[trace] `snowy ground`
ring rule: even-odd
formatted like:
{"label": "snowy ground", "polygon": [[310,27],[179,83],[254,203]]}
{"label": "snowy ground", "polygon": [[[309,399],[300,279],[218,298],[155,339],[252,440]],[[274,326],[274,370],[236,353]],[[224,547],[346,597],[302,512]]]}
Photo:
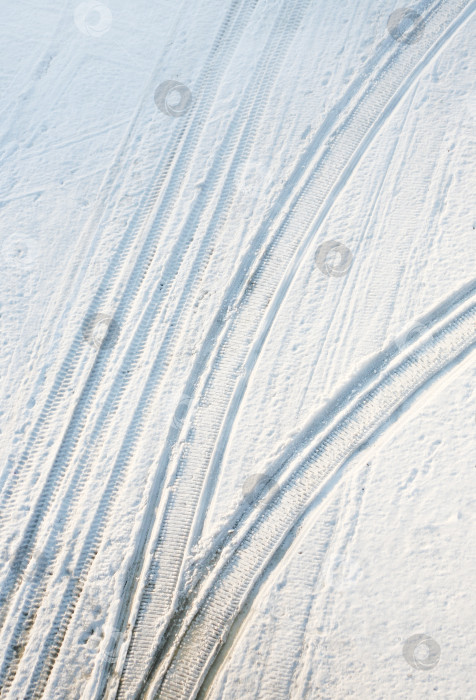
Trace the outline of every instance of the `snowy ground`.
{"label": "snowy ground", "polygon": [[2,8],[0,83],[0,254],[1,382],[0,527],[0,698],[100,698],[321,699],[360,698],[474,698],[475,465],[476,219],[473,211],[476,104],[474,89],[475,0],[431,0],[404,7],[391,0],[251,0],[32,2],[28,0]]}

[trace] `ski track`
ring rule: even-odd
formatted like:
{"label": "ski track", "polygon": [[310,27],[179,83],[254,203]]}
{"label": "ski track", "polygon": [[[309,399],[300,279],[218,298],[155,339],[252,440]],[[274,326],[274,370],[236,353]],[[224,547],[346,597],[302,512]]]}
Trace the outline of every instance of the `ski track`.
{"label": "ski track", "polygon": [[[250,375],[272,322],[288,289],[293,276],[311,241],[317,227],[322,221],[324,213],[320,213],[318,223],[299,248],[290,273],[284,277],[280,275],[275,275],[277,283],[281,280],[281,286],[275,294],[260,333],[256,336],[258,325],[256,321],[261,310],[267,307],[273,295],[266,294],[264,299],[256,305],[259,312],[254,312],[252,320],[243,310],[245,303],[258,296],[259,282],[266,279],[263,269],[267,263],[272,268],[272,257],[279,245],[278,234],[268,247],[256,266],[252,277],[245,278],[253,257],[262,247],[264,236],[247,260],[248,266],[244,265],[241,270],[241,287],[237,283],[232,289],[235,296],[242,295],[240,301],[236,306],[236,318],[242,317],[249,333],[241,332],[237,321],[238,330],[233,332],[232,319],[217,354],[201,398],[197,408],[205,407],[205,421],[201,418],[199,409],[197,422],[205,423],[205,430],[218,444],[213,453],[213,446],[206,450],[199,443],[197,450],[203,452],[205,463],[212,462],[208,476],[201,470],[203,477],[211,480],[214,472],[219,466],[236,413]],[[32,679],[26,697],[40,697],[45,686],[54,661],[60,650],[61,642],[73,613],[75,605],[100,542],[108,513],[108,503],[113,500],[121,481],[123,466],[132,453],[132,447],[125,442],[101,499],[99,507],[91,526],[76,567],[75,574],[68,583],[58,615],[52,626],[52,632],[43,646],[44,650],[32,675]],[[29,559],[35,543],[35,537],[39,524],[45,517],[52,497],[65,473],[66,463],[79,443],[80,437],[86,423],[86,418],[105,372],[106,363],[111,360],[112,353],[104,345],[98,352],[67,430],[61,447],[40,498],[36,505],[34,514],[15,560],[15,578],[7,579],[7,601],[11,601],[13,595],[18,589],[16,584],[29,563]],[[223,191],[213,219],[201,244],[197,258],[199,263],[198,271],[192,270],[184,292],[177,305],[164,338],[161,350],[158,354],[161,358],[161,363],[152,370],[141,397],[148,396],[149,392],[157,389],[157,377],[162,378],[168,366],[168,356],[171,352],[174,335],[179,338],[180,322],[183,323],[184,311],[190,302],[190,290],[196,279],[201,279],[207,264],[207,248],[213,245],[213,235],[218,230],[229,210],[231,189],[235,178],[249,153],[257,125],[258,119],[244,129],[240,137],[240,114],[234,119],[230,129],[231,135],[222,145],[220,156],[231,151],[232,166],[227,174]],[[52,546],[65,526],[64,518],[74,515],[74,508],[79,498],[80,484],[84,484],[88,474],[86,464],[91,457],[90,453],[103,430],[108,427],[108,413],[112,414],[127,387],[127,381],[122,372],[118,372],[110,395],[101,412],[89,443],[79,459],[76,473],[69,483],[66,504],[59,512],[58,520],[61,527],[52,533],[52,541],[47,544],[45,551],[49,553],[55,550]],[[311,182],[326,178],[319,171],[320,166],[326,163],[326,153],[316,167],[313,162],[313,152],[308,156],[307,165],[312,162],[312,172],[305,186],[294,199],[292,212],[288,213],[277,233],[286,232],[286,227],[305,196],[325,204],[322,211],[326,213],[369,143],[365,139],[359,153],[357,138],[349,144],[357,156],[350,160],[349,172],[346,173],[345,161],[349,159],[346,152],[342,157],[343,167],[334,166],[333,172],[337,171],[337,184],[333,190],[331,185],[325,193],[322,187],[316,190],[312,190]],[[64,374],[59,373],[47,403],[43,422],[39,421],[34,430],[29,444],[30,452],[25,451],[21,465],[34,465],[38,440],[46,441],[46,428],[54,422],[53,404],[54,399],[63,395],[67,387],[74,379],[72,366],[79,366],[85,349],[79,348],[79,353],[74,352],[82,341],[79,333],[63,365]],[[209,387],[214,385],[219,386],[223,379],[214,380],[213,375],[219,365],[220,353],[233,354],[233,345],[227,335],[232,333],[237,336],[237,346],[241,341],[241,349],[236,367],[242,365],[246,368],[245,376],[233,394],[233,384],[238,374],[237,370],[226,365],[225,370],[229,372],[232,378],[225,383],[229,388],[227,394],[233,395],[227,411],[225,399],[220,405],[216,403],[221,419],[215,421],[215,426],[225,417],[225,422],[221,432],[214,426],[212,430],[208,419],[210,404],[213,400]],[[17,655],[11,651],[31,628],[35,615],[30,612],[38,609],[45,591],[48,571],[52,562],[49,559],[47,564],[39,567],[34,576],[34,583],[28,592],[23,594],[22,608],[27,614],[26,620],[19,623],[10,641],[10,647],[7,651],[6,658],[10,655],[6,684],[2,692],[10,687],[18,665],[15,661]],[[177,185],[181,180],[181,176],[186,170],[186,148],[190,134],[187,134],[178,163],[172,171],[166,192],[156,214],[154,212],[157,195],[166,179],[169,170],[164,174],[163,168],[157,168],[163,179],[148,195],[149,205],[140,209],[139,214],[135,217],[136,227],[140,230],[153,215],[154,222],[159,219],[165,202],[165,211],[170,212],[177,192]],[[121,364],[121,369],[139,359],[157,319],[153,312],[153,307],[157,308],[157,301],[163,296],[162,287],[157,284],[151,302],[143,314],[140,322]],[[146,251],[153,251],[141,268],[142,274],[136,275],[137,262],[129,281],[140,279],[140,283],[125,301],[121,300],[118,309],[124,308],[123,316],[117,311],[115,317],[121,319],[121,324],[125,321],[127,310],[126,301],[132,304],[139,292],[140,285],[151,264],[156,249],[154,240],[151,244],[148,237],[149,247]],[[192,237],[207,203],[206,199],[223,170],[223,166],[215,174],[204,194],[205,202],[200,201],[196,211],[193,211],[183,229],[186,236],[192,231]],[[90,308],[90,313],[97,312],[106,290],[111,289],[114,278],[119,277],[120,267],[112,261]],[[272,83],[271,77],[266,84],[262,85],[255,100],[249,99],[244,114],[259,113],[259,107],[263,108],[265,97],[271,91]],[[341,131],[336,130],[336,141],[338,144],[339,135],[346,134],[355,114],[365,101],[365,97],[372,92],[370,88],[359,101],[346,119]],[[143,397],[131,422],[133,436],[139,434],[142,422],[142,411],[148,407]],[[217,316],[219,322],[212,327],[211,333],[217,338],[220,327],[226,320],[226,309],[232,305],[233,296],[229,295],[224,305]],[[189,509],[188,523],[192,523],[195,517],[194,529],[195,534],[200,531],[201,518],[206,502],[202,499],[197,516],[193,507]],[[294,248],[288,245],[281,254],[280,262],[284,270],[298,247],[299,237],[296,235]],[[376,112],[384,115],[378,126],[390,115],[397,101],[387,111],[382,108],[390,98],[385,94],[375,105]],[[170,545],[173,549],[177,549],[177,539],[180,538],[181,552],[185,551],[188,541],[188,529],[184,538],[184,530],[176,532]],[[176,566],[168,601],[170,603],[176,590],[176,581],[183,558],[182,554],[176,558]],[[296,179],[279,200],[279,205],[274,212],[282,208],[285,200],[297,187],[299,180],[296,174]],[[193,495],[189,490],[183,497],[185,502],[189,497],[193,504],[197,504],[203,485],[199,482]],[[5,491],[7,502],[20,478],[19,468],[12,472],[15,478]],[[175,254],[174,259],[176,268],[164,285],[169,291],[182,260]],[[318,207],[314,204],[314,211],[306,210],[307,222],[301,229],[305,232],[310,226],[309,222],[315,220],[315,212]],[[411,56],[402,68],[403,77],[407,79],[412,73]],[[121,170],[122,160],[120,156],[109,182],[117,180]],[[179,465],[177,473],[180,477],[179,484],[186,482],[187,475],[186,466]],[[153,592],[163,596],[165,589],[158,585],[160,579],[156,578],[153,582]],[[274,62],[276,68],[285,51],[279,52],[276,46],[271,68]],[[145,637],[149,650],[157,645],[157,638],[151,639],[146,632]],[[261,68],[262,74],[270,71],[270,62],[266,55]],[[179,507],[171,511],[183,523],[184,510]],[[363,120],[363,130],[373,126],[373,112],[371,117]],[[185,125],[179,135],[175,139],[175,148],[177,149],[186,129]],[[391,72],[394,66],[390,60],[382,70],[385,80],[385,71]],[[188,383],[191,387],[195,386],[200,374],[196,373]],[[127,231],[122,242],[126,250],[131,232]],[[145,246],[144,246],[137,261],[141,262],[146,260]],[[205,106],[211,102],[209,94],[205,94],[202,102]],[[176,440],[181,429],[171,429],[171,434]],[[409,47],[405,47],[404,52],[397,48],[393,55],[405,54]],[[139,612],[138,623],[143,627],[144,615]],[[434,52],[430,52],[418,70],[431,58]],[[147,608],[148,621],[152,622],[151,618],[154,614]],[[154,557],[155,563],[160,556],[160,550],[156,550]],[[452,7],[464,7],[466,3],[453,3]],[[414,49],[417,57],[422,45],[418,44]],[[451,3],[438,3],[437,7],[442,6],[443,10]],[[166,457],[170,455],[171,442],[169,439]],[[191,429],[189,435],[200,432],[198,428]],[[249,359],[245,362],[246,353],[251,345]],[[192,149],[196,146],[199,134],[196,134]],[[164,520],[166,530],[168,523],[166,510]],[[133,665],[138,665],[138,658],[128,657],[133,659]],[[160,473],[167,462],[162,459]],[[161,230],[155,232],[153,225],[150,230],[158,236]],[[200,120],[195,117],[194,124],[198,127]],[[206,364],[202,356],[202,374]],[[397,85],[402,81],[398,77],[394,80]],[[220,68],[224,62],[222,57],[221,62],[217,59]],[[193,454],[191,448],[187,446],[188,454]],[[442,44],[438,42],[435,46],[435,51]],[[243,343],[240,339],[248,337],[247,342]],[[209,350],[208,346],[205,350],[205,357]],[[316,200],[316,192],[321,195]],[[267,223],[275,217],[275,212]],[[271,279],[270,288],[275,280]],[[134,684],[138,678],[132,678]],[[397,91],[392,89],[390,95]],[[358,87],[364,84],[361,80]],[[279,263],[274,269],[279,269]],[[191,470],[196,473],[194,466]],[[459,23],[463,22],[463,15]],[[68,507],[72,511],[67,513]],[[162,503],[162,515],[164,510]]]}
{"label": "ski track", "polygon": [[[183,613],[178,613],[169,633],[168,647],[162,648],[156,658],[158,666],[155,676],[150,675],[142,696],[146,698],[168,698],[192,700],[196,697],[236,618],[257,592],[264,573],[289,543],[288,537],[322,490],[331,488],[333,476],[348,460],[387,426],[411,398],[439,375],[466,356],[476,345],[476,306],[473,302],[470,307],[459,312],[398,364],[387,370],[371,389],[358,400],[317,444],[307,450],[307,440],[302,447],[298,438],[294,453],[299,463],[286,474],[273,495],[258,511],[251,511],[249,521],[239,525],[227,545],[225,553],[216,563],[193,596],[189,595],[187,607]],[[307,452],[304,460],[298,452]]]}
{"label": "ski track", "polygon": [[[190,527],[196,540],[206,503],[204,498],[196,514],[201,492],[208,492],[203,480],[212,482],[247,382],[270,327],[293,277],[315,233],[314,223],[319,202],[324,203],[323,212],[319,212],[319,225],[374,135],[391,113],[416,76],[442,46],[444,42],[465,19],[466,12],[448,32],[444,31],[458,10],[467,3],[457,3],[452,10],[445,4],[435,6],[442,12],[430,11],[426,27],[426,43],[411,47],[410,52],[397,50],[384,66],[373,87],[378,96],[369,107],[366,103],[374,96],[370,85],[337,134],[332,144],[338,152],[341,145],[340,167],[333,164],[330,147],[311,175],[302,192],[297,196],[292,209],[256,267],[237,306],[236,317],[224,337],[199,402],[195,405],[190,427],[176,471],[168,480],[174,483],[174,490],[160,506],[158,521],[162,523],[137,616],[136,628],[141,625],[140,638],[135,628],[128,654],[136,683],[141,685],[140,663],[149,658],[152,644],[158,645],[169,614],[182,588],[177,584],[185,550],[194,542],[189,535]],[[277,292],[271,287],[282,276],[275,271],[285,268],[297,250],[293,264]],[[292,238],[292,216],[301,223],[297,234],[291,242],[286,240],[286,233]],[[118,697],[131,689],[122,680]],[[162,458],[163,470],[170,457],[168,453]],[[260,334],[253,338],[263,317]],[[233,384],[239,376],[238,385],[233,396]],[[164,621],[157,633],[156,620]],[[347,149],[339,143],[339,137],[347,143]],[[146,527],[152,528],[151,517]],[[228,395],[232,398],[227,410]],[[379,93],[381,81],[385,87]],[[249,346],[248,360],[244,359]],[[299,204],[305,211],[299,213]],[[418,63],[427,50],[427,55]]]}

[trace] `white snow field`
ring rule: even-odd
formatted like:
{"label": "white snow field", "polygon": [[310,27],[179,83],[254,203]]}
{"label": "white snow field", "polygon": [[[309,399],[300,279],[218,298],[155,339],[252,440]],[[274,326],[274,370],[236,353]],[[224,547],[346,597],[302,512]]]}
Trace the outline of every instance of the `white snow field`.
{"label": "white snow field", "polygon": [[246,700],[475,698],[476,374],[475,56],[476,0],[426,0],[405,6],[394,0],[85,0],[15,0],[0,9],[0,260],[1,381],[0,528],[0,698],[64,700]]}

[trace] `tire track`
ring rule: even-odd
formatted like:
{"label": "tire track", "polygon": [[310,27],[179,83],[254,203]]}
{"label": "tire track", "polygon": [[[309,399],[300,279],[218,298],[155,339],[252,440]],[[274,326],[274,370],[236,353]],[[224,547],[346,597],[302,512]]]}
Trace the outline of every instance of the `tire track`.
{"label": "tire track", "polygon": [[[283,56],[283,44],[279,32],[273,33],[273,41],[275,45],[275,49],[272,54],[273,62],[267,57],[263,63],[261,71],[262,75],[262,79],[266,78],[269,83],[272,83],[272,77],[274,72],[276,72],[276,65],[272,65],[276,63],[276,59]],[[249,146],[243,138],[238,149],[240,157],[235,159],[236,161],[243,160],[249,150]],[[246,111],[251,112],[255,115],[261,111],[257,98],[254,98]],[[73,491],[63,500],[69,505],[77,490],[77,484],[75,482]],[[286,15],[281,21],[282,26],[286,26],[287,34],[290,35],[289,29],[290,29],[289,19]],[[249,134],[254,135],[255,130],[248,122],[245,132],[249,141]],[[129,456],[132,451],[129,438],[125,440],[125,445]],[[100,507],[97,518],[101,517],[104,523],[104,515],[106,508]],[[266,94],[269,92],[269,86],[268,89],[260,91],[259,98],[260,103],[264,101],[263,93]],[[106,406],[103,412],[106,416],[110,414],[110,406]],[[98,529],[96,522],[92,528],[92,532],[96,534],[96,540]],[[163,352],[158,352],[158,359],[162,362]],[[31,611],[31,606],[29,603],[24,609],[26,614],[27,607]],[[108,503],[111,497],[109,488],[108,489]],[[149,391],[147,388],[144,394],[149,397]],[[135,423],[140,425],[140,420]],[[154,302],[150,306],[155,307]],[[172,323],[169,325],[173,326],[176,324]],[[228,192],[228,187],[224,189]],[[129,366],[129,362],[124,363]],[[246,150],[243,146],[247,146]],[[221,157],[217,160],[221,161]],[[115,477],[117,481],[117,473]],[[214,227],[217,228],[218,224]],[[63,628],[62,624],[60,627]]]}
{"label": "tire track", "polygon": [[[40,505],[36,510],[36,517],[32,519],[27,537],[23,540],[29,542],[38,525],[38,518],[44,517],[43,507],[63,476],[64,464],[70,456],[78,441],[86,422],[86,418],[112,355],[112,349],[106,344],[100,347],[88,375],[48,477],[45,481],[42,494],[39,499]],[[153,231],[149,236],[139,258],[139,273],[131,276],[115,316],[116,323],[121,324],[138,294],[142,281],[150,267],[157,244],[158,234],[163,231]],[[58,375],[58,379],[46,403],[46,421],[39,420],[40,428],[53,422],[51,405],[58,396],[62,396],[73,379],[73,367],[80,362],[81,356],[90,352],[89,347],[85,350],[85,344],[80,331]],[[36,452],[34,446],[39,438],[44,436],[36,425],[22,459],[15,471],[14,485],[10,484],[0,508],[3,520],[7,520],[12,510],[5,507],[13,488],[24,474],[20,468],[27,463],[31,466]],[[159,208],[157,219],[165,220],[166,213],[170,214],[181,177],[187,166],[189,152],[179,156],[179,168],[174,170],[175,184],[166,190],[167,207]],[[175,149],[171,148],[172,153],[167,152],[167,160],[165,172],[161,172],[161,182],[155,188],[156,197],[170,168],[181,138],[176,138]],[[101,300],[106,294],[106,286],[104,281],[96,294],[87,314],[92,317],[98,310]],[[117,277],[119,273],[116,255],[106,274],[109,289],[112,285],[112,277]],[[150,210],[145,212],[142,208],[136,218],[138,229],[142,227],[152,207],[150,204]],[[167,265],[166,272],[160,282],[166,289],[170,288],[173,275],[167,276]],[[246,23],[252,5],[248,3],[240,26],[235,28],[241,30]],[[210,90],[206,90],[201,105],[203,110],[211,103]],[[24,553],[14,560],[15,570],[20,570],[25,559]],[[219,39],[226,35],[225,31],[233,18],[233,13],[230,13],[221,32]],[[223,57],[218,56],[215,60],[220,73],[224,68]],[[193,148],[198,140],[198,129],[192,130]],[[227,46],[227,52],[239,38],[240,30],[237,35]],[[131,246],[129,230],[124,238],[125,244]],[[233,10],[240,8],[240,3],[236,1]],[[204,116],[199,106],[197,112],[198,116]],[[183,241],[179,241],[177,247],[179,251]],[[218,47],[214,46],[212,53],[216,53]],[[72,354],[77,347],[78,351],[76,355]],[[210,69],[209,65],[204,76]],[[200,124],[198,118],[195,123]]]}
{"label": "tire track", "polygon": [[[87,538],[86,546],[80,556],[81,567],[77,567],[74,577],[76,581],[81,580],[81,589],[99,545],[100,538],[104,529],[110,505],[120,485],[124,466],[133,454],[135,444],[143,422],[144,405],[152,410],[154,401],[153,391],[157,388],[157,375],[161,376],[169,361],[170,347],[164,343],[157,353],[157,358],[142,395],[143,399],[135,414],[132,427],[125,438],[104,498],[101,501]],[[240,164],[244,163],[256,134],[256,120],[262,112],[265,100],[273,84],[274,76],[285,54],[285,46],[280,32],[272,32],[271,52],[265,52],[265,56],[259,67],[259,79],[253,79],[253,83],[261,87],[257,95],[249,91],[250,97],[245,112],[245,127],[240,141],[234,152],[233,165],[228,174],[230,187],[225,187],[217,210],[218,214],[213,218],[206,236],[201,245],[202,256],[213,243],[209,241],[209,233],[219,231],[230,205],[231,185]],[[69,588],[60,609],[61,622],[56,621],[52,628],[53,637],[57,637],[59,628],[62,636],[69,620],[80,592],[78,583],[75,596]],[[186,285],[185,290],[172,320],[166,337],[179,332],[180,319],[183,313],[183,304],[187,300],[190,284]],[[291,37],[290,29],[292,25],[288,5],[283,5],[284,9],[278,19],[281,26],[286,28],[287,37]],[[77,492],[78,486],[74,483],[64,500],[69,507]],[[199,255],[189,278],[193,281],[197,274],[195,267],[201,269],[205,266]],[[232,134],[238,133],[243,114],[233,122]],[[60,648],[59,644],[51,643],[51,655],[57,656]],[[111,406],[107,403],[102,412],[106,418],[111,414]],[[219,164],[224,163],[224,154],[219,153],[216,159]],[[298,21],[295,7],[292,11],[296,28]],[[24,611],[31,611],[31,603],[24,605]],[[150,304],[151,311],[155,309],[156,304],[154,298]],[[197,216],[193,211],[190,219],[193,223]],[[126,360],[122,369],[130,366],[130,362]],[[225,145],[229,148],[230,137]],[[121,379],[122,370],[117,373]],[[252,113],[253,119],[247,119]],[[303,10],[307,3],[302,3]]]}
{"label": "tire track", "polygon": [[[322,591],[320,596],[316,596],[311,605],[305,626],[300,629],[297,659],[293,674],[288,677],[287,686],[288,694],[300,692],[296,689],[301,688],[301,692],[309,692],[309,684],[306,672],[309,668],[309,659],[310,651],[307,647],[306,640],[309,636],[312,618],[320,620],[319,628],[326,629],[325,625],[332,619],[335,606],[335,597],[338,591],[342,593],[342,588],[338,582],[343,580],[344,573],[360,522],[364,499],[364,490],[367,486],[370,470],[370,463],[362,469],[355,469],[353,475],[349,473],[344,496],[341,502],[341,507],[324,559],[320,562],[316,576],[322,579]],[[299,540],[303,535],[301,531]],[[292,544],[287,553],[292,549]]]}
{"label": "tire track", "polygon": [[[257,0],[248,3],[238,0],[234,0],[216,37],[196,88],[197,94],[201,96],[197,101],[197,106],[184,116],[180,130],[172,129],[171,137],[162,159],[155,168],[151,184],[139,208],[125,232],[113,256],[103,279],[88,308],[86,316],[93,316],[99,312],[104,301],[110,293],[134,247],[135,240],[131,231],[142,231],[153,213],[156,217],[165,216],[165,207],[156,211],[160,193],[167,186],[164,198],[173,199],[173,184],[178,192],[181,177],[186,170],[185,160],[192,155],[201,131],[200,122],[206,118],[214,90],[240,36],[249,19]],[[46,426],[53,424],[53,411],[59,412],[58,401],[75,382],[72,373],[90,353],[85,349],[82,334],[79,330],[56,377],[42,413],[33,430],[26,447],[12,475],[11,483],[5,489],[0,507],[0,515],[4,517],[6,503],[10,499],[12,490],[18,485],[19,478],[31,467],[31,454],[40,441],[46,442]],[[106,210],[97,222],[98,228],[104,225],[104,220],[109,212],[106,203],[114,183],[121,183],[130,153],[126,150],[128,142],[134,143],[133,130],[141,131],[140,119],[147,121],[150,96],[148,92],[136,113],[105,187],[106,191],[102,201]],[[127,283],[122,302],[127,309],[133,302],[153,260],[160,231],[155,230],[152,225],[136,265]],[[104,350],[100,349],[97,361],[101,361]],[[230,35],[234,30],[237,34],[230,39]],[[97,241],[93,241],[90,247],[91,251]],[[122,310],[120,305],[117,314]]]}
{"label": "tire track", "polygon": [[[201,122],[206,120],[214,92],[227,63],[231,58],[235,46],[252,13],[257,0],[248,3],[238,0],[234,0],[218,33],[197,86],[197,107],[184,116],[183,126],[176,132],[172,132],[171,141],[165,150],[163,158],[154,171],[153,182],[138,211],[133,218],[112,258],[104,277],[87,311],[86,316],[93,316],[99,312],[104,300],[111,291],[134,246],[132,231],[142,231],[158,202],[161,191],[165,187],[163,200],[154,215],[156,221],[166,220],[166,214],[170,212],[188,164],[201,132]],[[34,460],[40,441],[46,441],[46,430],[54,421],[53,411],[59,412],[59,400],[75,382],[74,372],[90,351],[85,348],[81,330],[79,330],[58,373],[41,415],[31,434],[25,450],[14,471],[12,482],[5,490],[0,507],[0,513],[3,520],[7,517],[6,505],[19,481]],[[116,323],[122,322],[128,314],[154,258],[162,226],[151,226],[116,312]],[[109,358],[110,352],[106,347],[101,347],[94,362],[100,364]],[[119,158],[110,180],[119,179],[125,156]]]}
{"label": "tire track", "polygon": [[[175,488],[162,503],[158,520],[162,523],[137,615],[138,625],[148,617],[148,629],[155,627],[151,621],[163,620],[162,628],[149,640],[145,632],[143,643],[129,648],[130,666],[145,658],[152,642],[158,644],[172,606],[168,601],[177,601],[176,579],[179,575],[184,553],[199,533],[205,502],[203,498],[198,515],[194,511],[202,493],[207,493],[206,477],[210,483],[219,464],[236,411],[245,390],[247,382],[273,320],[296,271],[318,227],[375,134],[391,113],[416,76],[469,14],[464,12],[452,27],[451,23],[466,6],[465,2],[438,3],[430,9],[426,19],[425,41],[404,49],[398,46],[371,84],[366,86],[362,98],[348,115],[344,124],[336,134],[274,237],[247,280],[247,286],[235,308],[235,316],[228,324],[200,398],[194,407],[194,414],[174,474],[169,477]],[[170,449],[161,458],[159,474],[164,470],[170,457]],[[273,278],[281,279],[275,270],[282,271],[283,281],[277,291]],[[199,378],[197,373],[187,387],[190,393]],[[147,529],[152,529],[154,515],[148,514]],[[243,348],[252,347],[247,359]],[[337,155],[337,166],[330,155]],[[237,387],[233,386],[239,376]],[[227,407],[229,395],[232,399]]]}
{"label": "tire track", "polygon": [[[66,453],[59,452],[61,459],[57,456],[54,465],[54,471],[50,473],[48,480],[35,510],[34,516],[30,521],[26,535],[23,541],[23,547],[19,548],[13,564],[15,574],[8,582],[6,586],[11,588],[8,592],[11,596],[14,592],[15,583],[28,565],[29,558],[28,558],[34,544],[34,539],[40,523],[45,518],[45,506],[47,506],[50,498],[58,484],[58,471],[61,479],[65,472],[65,467],[62,461]],[[256,3],[256,1],[252,3],[243,3],[235,2],[233,6],[233,12],[229,12],[227,19],[222,28],[219,39],[215,44],[212,55],[216,54],[211,66],[208,66],[205,76],[215,67],[219,69],[218,73],[222,72],[225,67],[225,63],[223,55],[219,54],[217,50],[224,37],[227,39],[226,44],[226,50],[230,57],[237,42],[241,35],[241,31],[246,25],[249,18]],[[202,114],[211,103],[210,95],[211,89],[218,81],[219,76],[215,75],[211,86],[209,86],[202,98]],[[94,369],[98,364],[96,362],[81,396],[88,401],[87,408],[91,405],[92,399],[90,392],[92,382],[91,377],[94,376]],[[181,173],[185,171],[187,165],[185,156],[182,155],[180,161],[181,169],[177,174],[174,170],[176,191],[181,179]],[[79,439],[77,430],[69,440],[68,448],[73,450]],[[171,209],[173,202],[173,192],[167,191],[169,209]],[[193,146],[198,142],[198,129],[196,128],[193,132],[195,136]],[[231,37],[227,36],[226,30],[230,27],[228,34],[232,31],[236,33]],[[170,163],[174,158],[168,152],[167,157]],[[11,648],[6,652],[12,661]],[[21,634],[20,628],[17,628],[14,636]],[[76,428],[80,425],[78,420],[77,424],[71,423],[69,424]],[[238,18],[233,22],[233,14],[238,14]],[[67,369],[71,369],[68,360],[65,364]],[[10,672],[9,676],[10,680],[15,676]],[[98,355],[100,355],[105,346],[102,346]],[[29,625],[31,622],[31,615],[29,615]],[[196,124],[200,124],[200,120],[196,120]],[[166,176],[162,174],[162,180]],[[34,579],[38,584],[38,578]],[[100,296],[98,292],[96,299]],[[12,583],[13,577],[16,580]],[[241,13],[236,11],[241,9]]]}
{"label": "tire track", "polygon": [[370,390],[361,395],[327,433],[309,449],[307,439],[302,444],[302,435],[294,443],[297,465],[288,469],[277,492],[237,527],[237,531],[226,544],[225,555],[217,557],[213,568],[196,592],[188,596],[187,608],[176,616],[174,626],[170,630],[167,644],[156,657],[157,664],[164,661],[154,677],[150,676],[142,697],[193,700],[197,695],[235,620],[259,588],[264,572],[278,560],[289,543],[289,536],[324,488],[330,489],[334,475],[354,454],[368,444],[402,409],[406,403],[438,376],[465,357],[476,347],[476,305],[473,298],[471,305],[453,316],[424,342],[397,364],[387,368]]}
{"label": "tire track", "polygon": [[[257,121],[256,117],[261,115],[281,62],[285,55],[285,51],[300,23],[304,12],[308,4],[307,0],[298,6],[291,8],[285,5],[271,34],[270,51],[265,51],[265,56],[259,76],[251,81],[254,89],[252,94],[256,95],[247,109],[247,113],[255,117],[252,121],[245,119],[245,126],[242,139],[237,150],[238,157],[234,158],[232,165],[228,173],[218,206],[200,246],[200,250],[193,267],[202,267],[204,258],[209,256],[208,250],[214,246],[209,241],[211,231],[219,232],[225,223],[228,208],[223,209],[234,188],[234,182],[239,176],[240,165],[243,165],[250,151],[252,142],[256,134]],[[174,327],[179,325],[185,309],[189,304],[189,283],[187,283],[171,323]],[[136,663],[134,663],[134,676],[140,676],[140,672]],[[159,351],[158,356],[164,356],[165,350],[163,346]],[[154,498],[149,498],[150,502],[154,505]],[[148,396],[150,392],[147,389],[144,393]],[[129,580],[134,580],[134,576],[130,576]]]}

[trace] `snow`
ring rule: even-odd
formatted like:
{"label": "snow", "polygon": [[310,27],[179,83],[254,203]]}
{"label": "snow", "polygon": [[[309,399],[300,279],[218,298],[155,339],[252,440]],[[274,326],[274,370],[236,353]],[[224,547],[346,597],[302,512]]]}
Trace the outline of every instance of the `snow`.
{"label": "snow", "polygon": [[0,526],[0,697],[17,698],[239,698],[473,698],[474,604],[475,467],[475,218],[471,203],[475,184],[474,1],[421,2],[404,9],[392,0],[352,2],[264,0],[133,3],[120,0],[73,2],[24,0],[3,8],[0,81],[0,253],[1,383]]}

